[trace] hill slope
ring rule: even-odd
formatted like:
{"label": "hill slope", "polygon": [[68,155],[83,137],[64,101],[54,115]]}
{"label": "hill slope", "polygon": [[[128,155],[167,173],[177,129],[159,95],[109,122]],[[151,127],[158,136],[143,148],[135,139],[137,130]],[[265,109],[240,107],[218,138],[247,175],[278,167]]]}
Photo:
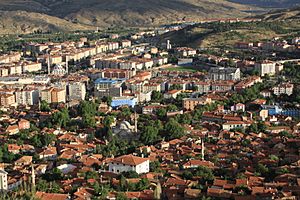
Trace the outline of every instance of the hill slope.
{"label": "hill slope", "polygon": [[[13,30],[7,21],[11,22],[17,26],[26,26],[28,22],[32,22],[31,27],[33,29],[40,26],[36,13],[40,13],[42,27],[50,29],[54,26],[54,30],[68,30],[70,25],[74,25],[74,29],[85,29],[91,26],[107,27],[112,26],[147,26],[158,25],[186,20],[191,20],[195,21],[206,18],[220,18],[243,17],[249,15],[247,11],[251,10],[249,6],[233,3],[226,0],[63,0],[0,0],[0,10],[5,11],[11,11],[0,15],[0,22],[4,25],[4,32],[9,32]],[[13,11],[17,11],[15,17]],[[29,27],[26,31],[30,31]],[[0,28],[0,33],[3,32]]]}
{"label": "hill slope", "polygon": [[261,7],[281,8],[286,8],[295,6],[300,4],[299,0],[229,0],[232,2],[246,4],[253,5]]}

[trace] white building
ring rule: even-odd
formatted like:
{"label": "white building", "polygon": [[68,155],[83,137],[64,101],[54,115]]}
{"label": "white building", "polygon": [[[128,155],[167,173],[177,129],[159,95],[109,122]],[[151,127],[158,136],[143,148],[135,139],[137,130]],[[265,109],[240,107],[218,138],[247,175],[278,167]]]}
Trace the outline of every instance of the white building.
{"label": "white building", "polygon": [[1,169],[0,170],[0,191],[3,190],[8,190],[8,173],[5,171]]}
{"label": "white building", "polygon": [[265,61],[261,62],[255,63],[255,70],[257,70],[258,71],[260,76],[270,75],[274,75],[276,72],[276,63],[271,61]]}
{"label": "white building", "polygon": [[274,94],[277,96],[282,95],[280,94],[285,94],[289,96],[293,94],[293,84],[287,83],[283,83],[279,85],[274,87],[273,90]]}
{"label": "white building", "polygon": [[109,164],[109,172],[117,173],[118,174],[124,172],[134,171],[138,173],[138,174],[147,173],[149,172],[149,159],[147,158],[143,158],[131,155],[123,155],[112,160]]}
{"label": "white building", "polygon": [[17,90],[15,93],[16,97],[16,101],[18,104],[25,105],[33,105],[38,104],[39,100],[39,92],[38,90],[30,89],[25,89],[23,90]]}
{"label": "white building", "polygon": [[84,100],[86,95],[86,87],[84,83],[80,82],[70,82],[68,88],[69,100]]}

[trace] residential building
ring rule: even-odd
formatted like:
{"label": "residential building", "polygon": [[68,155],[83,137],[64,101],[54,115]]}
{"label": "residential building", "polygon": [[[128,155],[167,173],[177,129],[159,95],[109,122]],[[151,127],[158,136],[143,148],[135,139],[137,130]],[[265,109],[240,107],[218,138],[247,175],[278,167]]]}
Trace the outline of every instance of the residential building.
{"label": "residential building", "polygon": [[209,76],[210,80],[216,81],[223,80],[230,80],[235,81],[240,80],[241,73],[239,68],[227,67],[228,68],[220,67],[214,67],[216,68],[211,68],[209,72]]}
{"label": "residential building", "polygon": [[111,104],[112,108],[116,108],[122,106],[127,106],[134,107],[137,103],[137,99],[134,97],[129,97],[123,96],[121,97],[113,97],[112,100]]}
{"label": "residential building", "polygon": [[109,162],[109,172],[117,173],[118,174],[124,172],[134,171],[138,173],[138,174],[147,173],[149,172],[149,159],[147,158],[143,158],[131,155],[124,155],[114,159]]}
{"label": "residential building", "polygon": [[289,83],[282,83],[274,87],[273,88],[273,93],[277,96],[282,95],[280,94],[285,94],[289,96],[293,94],[293,89],[294,85]]}
{"label": "residential building", "polygon": [[16,103],[15,99],[15,95],[13,94],[1,94],[0,97],[0,103],[1,103],[0,105],[6,107],[12,106],[12,105]]}
{"label": "residential building", "polygon": [[70,82],[68,86],[68,99],[71,100],[84,100],[86,95],[86,87],[85,83],[79,82]]}
{"label": "residential building", "polygon": [[261,76],[270,75],[274,75],[276,72],[276,63],[271,61],[261,61],[263,62],[259,62],[255,63],[255,70],[258,71],[259,75]]}
{"label": "residential building", "polygon": [[187,98],[183,99],[183,107],[185,110],[189,110],[193,111],[198,105],[204,105],[212,103],[212,99],[211,98],[203,97],[201,98]]}
{"label": "residential building", "polygon": [[0,191],[4,191],[8,190],[8,173],[2,169],[0,169]]}
{"label": "residential building", "polygon": [[124,80],[125,79],[112,79],[104,78],[100,78],[95,81],[94,92],[95,97],[100,98],[101,98],[104,96],[118,97],[122,96],[122,89],[121,85],[123,84]]}

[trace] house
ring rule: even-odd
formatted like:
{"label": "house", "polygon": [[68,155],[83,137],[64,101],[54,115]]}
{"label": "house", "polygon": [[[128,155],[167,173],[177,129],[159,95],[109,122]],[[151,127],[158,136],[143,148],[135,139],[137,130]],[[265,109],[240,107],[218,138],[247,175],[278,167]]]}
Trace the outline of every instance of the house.
{"label": "house", "polygon": [[211,161],[199,160],[189,160],[189,161],[185,163],[182,165],[184,169],[197,168],[200,166],[204,166],[207,167],[212,168],[214,167],[214,163],[210,162]]}
{"label": "house", "polygon": [[50,193],[42,192],[38,191],[38,193],[37,191],[35,195],[38,199],[43,200],[49,200],[53,199],[58,200],[70,200],[70,198],[68,194],[62,194],[54,193]]}
{"label": "house", "polygon": [[149,160],[148,158],[144,158],[131,155],[125,155],[118,157],[110,161],[109,166],[109,172],[120,173],[124,172],[133,171],[137,172],[138,174],[147,173],[149,172]]}
{"label": "house", "polygon": [[23,156],[14,162],[15,166],[19,166],[30,165],[32,162],[32,156]]}
{"label": "house", "polygon": [[22,119],[18,122],[18,126],[19,130],[30,129],[30,122],[28,120]]}
{"label": "house", "polygon": [[177,95],[179,95],[181,92],[181,90],[170,90],[172,91],[168,91],[168,92],[164,94],[164,98],[171,99],[169,98],[173,98],[176,99]]}
{"label": "house", "polygon": [[39,154],[39,159],[52,160],[56,158],[57,156],[57,152],[56,147],[49,147],[45,149],[40,153]]}
{"label": "house", "polygon": [[9,125],[6,130],[6,132],[10,135],[14,135],[20,132],[19,131],[18,125]]}
{"label": "house", "polygon": [[251,125],[251,123],[250,122],[240,121],[227,121],[229,122],[225,122],[222,126],[223,130],[229,130],[237,128],[245,128]]}
{"label": "house", "polygon": [[204,105],[212,103],[212,99],[207,97],[203,97],[199,98],[187,98],[183,99],[183,108],[186,110],[192,110],[192,111],[199,105]]}
{"label": "house", "polygon": [[245,110],[245,105],[241,103],[237,103],[239,104],[236,104],[232,106],[231,107],[231,111],[240,111],[244,112]]}

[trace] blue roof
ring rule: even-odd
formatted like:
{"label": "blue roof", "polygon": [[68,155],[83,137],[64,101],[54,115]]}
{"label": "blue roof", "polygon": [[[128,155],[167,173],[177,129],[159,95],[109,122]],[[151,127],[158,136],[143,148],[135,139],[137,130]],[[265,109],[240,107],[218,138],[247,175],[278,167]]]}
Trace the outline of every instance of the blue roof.
{"label": "blue roof", "polygon": [[122,82],[126,80],[127,79],[115,79],[103,78],[99,78],[95,80],[95,84],[107,83],[111,83],[114,84],[112,83]]}

